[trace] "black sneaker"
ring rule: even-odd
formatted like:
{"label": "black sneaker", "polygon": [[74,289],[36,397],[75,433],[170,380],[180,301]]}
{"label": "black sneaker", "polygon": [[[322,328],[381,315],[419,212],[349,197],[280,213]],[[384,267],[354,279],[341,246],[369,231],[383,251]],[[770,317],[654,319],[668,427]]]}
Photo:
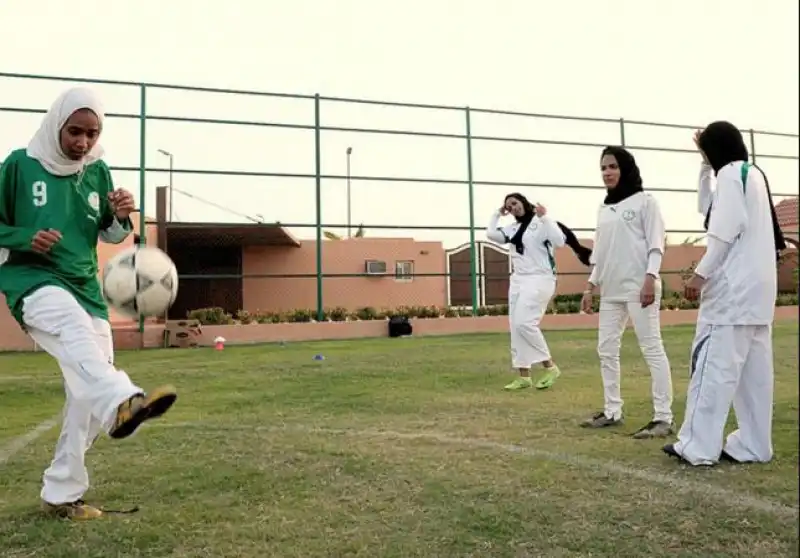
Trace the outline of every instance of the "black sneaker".
{"label": "black sneaker", "polygon": [[732,457],[730,454],[723,450],[720,455],[719,460],[721,462],[726,462],[734,464],[739,464],[743,463],[739,461]]}
{"label": "black sneaker", "polygon": [[651,421],[635,432],[631,438],[638,439],[665,438],[674,434],[671,422],[661,421]]}
{"label": "black sneaker", "polygon": [[601,411],[586,419],[580,423],[580,426],[584,428],[602,428],[619,425],[624,422],[622,417],[615,419],[606,417],[605,413]]}
{"label": "black sneaker", "polygon": [[[662,451],[667,455],[671,457],[677,458],[680,463],[687,465],[692,466],[692,464],[677,452],[674,447],[674,444],[668,444],[662,447]],[[710,467],[712,466],[707,464],[703,464],[698,467]]]}

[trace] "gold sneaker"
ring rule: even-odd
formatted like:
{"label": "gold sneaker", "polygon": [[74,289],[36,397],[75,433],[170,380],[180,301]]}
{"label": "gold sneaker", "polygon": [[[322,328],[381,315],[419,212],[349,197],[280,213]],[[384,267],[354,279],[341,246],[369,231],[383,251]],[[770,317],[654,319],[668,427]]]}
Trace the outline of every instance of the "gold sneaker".
{"label": "gold sneaker", "polygon": [[176,388],[172,386],[162,386],[147,394],[138,394],[133,396],[119,405],[114,425],[109,433],[110,437],[120,439],[130,436],[144,421],[159,417],[165,413],[173,404],[177,398]]}
{"label": "gold sneaker", "polygon": [[42,503],[44,512],[51,516],[66,519],[82,521],[100,518],[103,514],[102,510],[87,504],[82,500],[78,500],[74,502],[59,504],[51,504],[47,502]]}

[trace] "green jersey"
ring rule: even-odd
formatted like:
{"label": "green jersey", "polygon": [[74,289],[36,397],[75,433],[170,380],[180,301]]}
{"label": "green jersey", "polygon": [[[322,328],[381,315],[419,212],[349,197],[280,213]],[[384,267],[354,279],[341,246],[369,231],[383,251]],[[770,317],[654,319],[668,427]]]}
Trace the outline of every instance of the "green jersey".
{"label": "green jersey", "polygon": [[[17,321],[22,324],[22,302],[25,296],[45,285],[62,287],[72,294],[83,308],[92,316],[108,320],[108,310],[98,278],[97,242],[99,238],[107,242],[116,243],[122,242],[132,229],[130,220],[120,224],[115,218],[107,195],[114,189],[108,166],[102,161],[97,161],[86,167],[83,172],[72,176],[60,177],[48,173],[38,161],[29,157],[24,148],[11,153],[0,168],[0,249],[7,257],[5,263],[0,253],[0,291],[5,295],[8,305]],[[56,229],[62,236],[46,255],[32,252],[32,239],[39,230]]]}

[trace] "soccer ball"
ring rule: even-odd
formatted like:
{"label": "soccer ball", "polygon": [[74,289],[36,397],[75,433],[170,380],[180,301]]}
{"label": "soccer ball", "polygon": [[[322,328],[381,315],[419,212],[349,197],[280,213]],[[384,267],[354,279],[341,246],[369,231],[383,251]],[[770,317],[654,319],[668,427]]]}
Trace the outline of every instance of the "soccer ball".
{"label": "soccer ball", "polygon": [[156,247],[134,246],[121,251],[107,262],[102,272],[102,285],[103,295],[109,305],[122,314],[131,318],[163,316],[175,301],[178,289],[178,280],[176,267],[167,254]]}

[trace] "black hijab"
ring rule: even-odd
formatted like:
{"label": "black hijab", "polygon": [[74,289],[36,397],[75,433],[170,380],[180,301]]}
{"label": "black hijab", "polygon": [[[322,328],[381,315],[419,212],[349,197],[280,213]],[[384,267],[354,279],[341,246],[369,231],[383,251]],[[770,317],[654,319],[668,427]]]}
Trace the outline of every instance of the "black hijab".
{"label": "black hijab", "polygon": [[[749,154],[742,135],[738,128],[728,121],[714,121],[699,134],[698,145],[716,174],[724,167],[733,162],[739,161],[748,162]],[[779,252],[787,247],[779,225],[766,174],[761,168],[753,164],[762,173],[767,191],[773,227],[775,250]],[[710,206],[704,221],[704,230],[708,230],[711,214]]]}
{"label": "black hijab", "polygon": [[[522,241],[523,234],[530,224],[535,214],[535,206],[523,195],[517,192],[506,195],[505,202],[510,198],[516,198],[521,204],[526,212],[520,217],[515,218],[520,225],[515,235],[511,238],[506,237],[506,241],[512,244],[515,248],[518,254],[524,254],[524,247]],[[589,266],[592,250],[580,244],[574,232],[565,225],[557,221],[557,224],[565,236],[566,243],[575,253],[578,258],[584,265]]]}
{"label": "black hijab", "polygon": [[612,146],[608,146],[603,151],[601,157],[609,155],[613,156],[616,160],[620,171],[620,176],[618,184],[613,188],[607,188],[607,194],[604,200],[604,204],[609,205],[616,204],[635,194],[643,191],[643,183],[640,172],[634,157],[631,153],[622,147]]}

